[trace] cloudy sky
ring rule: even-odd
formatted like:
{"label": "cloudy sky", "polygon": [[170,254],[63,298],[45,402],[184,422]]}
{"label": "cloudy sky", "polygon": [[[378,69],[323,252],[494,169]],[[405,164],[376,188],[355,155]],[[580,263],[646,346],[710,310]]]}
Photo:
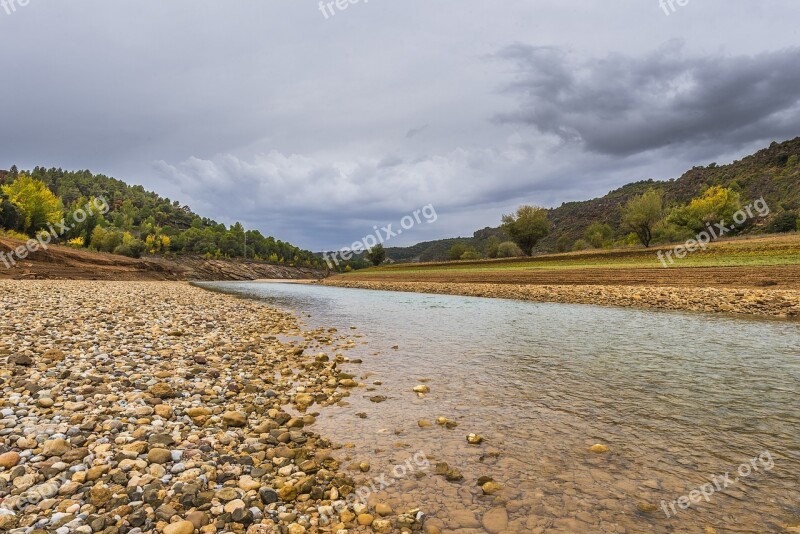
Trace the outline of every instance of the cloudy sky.
{"label": "cloudy sky", "polygon": [[661,8],[658,0],[435,0],[363,0],[346,8],[321,11],[317,0],[137,0],[29,0],[29,5],[0,10],[2,92],[0,96],[0,168],[44,166],[85,169],[114,176],[190,205],[197,212],[226,223],[237,221],[312,250],[339,248],[421,207],[433,203],[439,216],[435,223],[419,225],[390,243],[397,246],[454,235],[469,235],[525,202],[548,206],[599,196],[631,180],[675,178],[692,165],[728,162],[768,144],[800,135],[800,3],[795,0],[688,0],[687,5]]}

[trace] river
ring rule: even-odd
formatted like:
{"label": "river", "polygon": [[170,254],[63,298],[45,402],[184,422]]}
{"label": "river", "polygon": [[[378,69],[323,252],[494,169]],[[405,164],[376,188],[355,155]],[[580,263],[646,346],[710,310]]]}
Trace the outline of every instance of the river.
{"label": "river", "polygon": [[[347,289],[311,285],[235,282],[199,285],[262,300],[269,305],[296,313],[308,327],[334,327],[357,342],[345,355],[364,362],[344,366],[368,387],[355,389],[344,405],[323,409],[313,430],[345,445],[338,454],[345,463],[370,463],[369,473],[352,473],[368,490],[370,502],[387,502],[397,511],[418,505],[444,531],[554,533],[786,532],[785,526],[800,524],[800,328],[797,323],[736,318],[715,315]],[[483,476],[499,484],[486,496],[477,481]],[[451,470],[451,482],[436,472],[442,462]],[[411,389],[425,384],[431,391],[420,397]],[[471,432],[484,438],[477,446],[466,441]],[[609,447],[607,452],[590,452],[596,443]],[[435,423],[441,417],[450,420],[452,428]],[[369,400],[375,396],[387,397],[382,403]]]}

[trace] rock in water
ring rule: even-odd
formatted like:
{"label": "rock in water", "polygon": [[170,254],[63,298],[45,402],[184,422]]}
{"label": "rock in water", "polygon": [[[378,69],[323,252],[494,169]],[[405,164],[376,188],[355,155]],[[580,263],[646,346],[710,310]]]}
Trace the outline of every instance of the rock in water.
{"label": "rock in water", "polygon": [[508,515],[505,508],[494,508],[485,513],[482,520],[482,524],[485,530],[492,534],[499,534],[508,529]]}

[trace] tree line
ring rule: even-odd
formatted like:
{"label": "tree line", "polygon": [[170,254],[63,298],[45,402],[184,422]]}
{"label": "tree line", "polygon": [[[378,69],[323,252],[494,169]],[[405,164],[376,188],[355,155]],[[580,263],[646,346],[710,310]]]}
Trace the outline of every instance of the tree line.
{"label": "tree line", "polygon": [[[648,248],[652,245],[680,242],[691,238],[711,224],[726,221],[730,222],[734,214],[741,209],[744,202],[740,193],[733,189],[719,186],[710,186],[700,195],[684,205],[666,205],[662,191],[654,188],[631,198],[620,208],[620,224],[614,227],[606,223],[594,223],[588,226],[583,237],[573,241],[566,237],[559,238],[556,244],[557,252],[641,245]],[[531,256],[539,242],[550,234],[553,229],[548,210],[538,206],[524,205],[519,207],[515,213],[503,216],[500,228],[507,239],[503,240],[497,237],[489,237],[481,251],[471,244],[459,243],[449,249],[449,260],[475,260],[485,258],[501,258]],[[776,233],[800,230],[800,219],[795,212],[783,211],[770,219],[763,230],[768,233]],[[750,220],[730,231],[731,235],[748,230],[756,221]]]}
{"label": "tree line", "polygon": [[[56,237],[58,241],[72,247],[137,257],[143,254],[176,255],[191,254],[208,258],[235,258],[246,257],[277,264],[321,268],[322,261],[312,253],[270,236],[264,236],[257,230],[247,230],[238,222],[229,227],[193,213],[189,207],[147,191],[142,186],[131,186],[119,180],[87,171],[70,172],[61,169],[37,167],[25,173],[13,166],[9,172],[0,177],[0,231],[6,236],[27,239],[63,221],[68,221],[69,230]],[[79,210],[101,198],[109,209],[104,213],[96,212],[75,217]]]}

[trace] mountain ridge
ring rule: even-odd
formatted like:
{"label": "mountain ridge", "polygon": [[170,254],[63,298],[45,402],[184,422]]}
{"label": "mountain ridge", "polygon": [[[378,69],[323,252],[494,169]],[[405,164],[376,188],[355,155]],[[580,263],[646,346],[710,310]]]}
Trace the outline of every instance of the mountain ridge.
{"label": "mountain ridge", "polygon": [[[610,225],[615,231],[615,237],[621,238],[625,236],[619,229],[622,217],[621,208],[628,200],[653,188],[662,190],[666,206],[684,205],[711,186],[729,187],[740,193],[743,201],[764,198],[772,210],[771,218],[751,228],[748,232],[759,232],[773,218],[784,212],[797,213],[800,209],[800,137],[781,142],[772,142],[768,147],[725,165],[710,164],[706,166],[696,166],[676,178],[665,180],[642,180],[631,182],[611,191],[604,196],[582,201],[565,202],[558,207],[548,209],[552,230],[536,247],[535,253],[559,252],[559,241],[573,244],[583,237],[589,226],[596,223]],[[387,247],[387,257],[396,262],[421,262],[446,260],[449,249],[456,244],[471,246],[480,251],[484,250],[490,238],[495,237],[501,240],[509,240],[500,228],[487,227],[475,232],[472,237],[458,237],[429,241],[406,247]]]}

